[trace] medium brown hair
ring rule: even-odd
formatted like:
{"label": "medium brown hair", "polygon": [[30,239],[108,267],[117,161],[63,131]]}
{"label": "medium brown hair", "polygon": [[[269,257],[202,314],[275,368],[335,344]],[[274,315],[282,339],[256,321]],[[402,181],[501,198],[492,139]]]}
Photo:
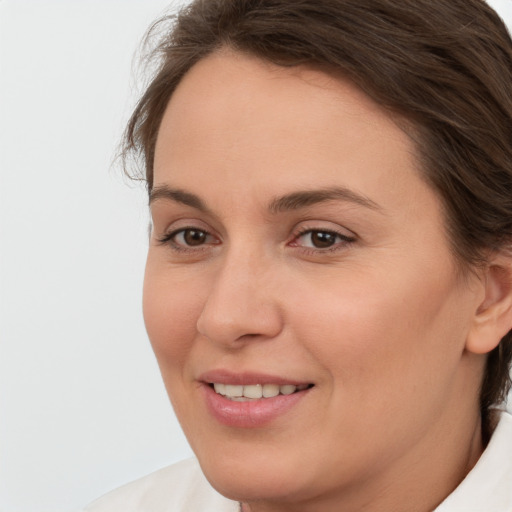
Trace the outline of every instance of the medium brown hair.
{"label": "medium brown hair", "polygon": [[[447,228],[454,254],[465,271],[484,264],[489,253],[510,249],[512,238],[512,40],[502,20],[483,0],[196,0],[174,17],[166,17],[155,24],[150,34],[158,33],[160,38],[152,54],[158,61],[156,72],[129,121],[124,140],[124,156],[132,155],[143,160],[148,190],[152,189],[154,151],[160,123],[171,95],[187,71],[202,58],[224,46],[282,66],[319,65],[347,77],[383,107],[401,116],[411,126],[410,135],[416,144],[424,177],[442,198]],[[510,364],[512,357],[512,331],[488,356],[480,397],[481,410],[485,429],[490,408],[504,399],[510,387]]]}

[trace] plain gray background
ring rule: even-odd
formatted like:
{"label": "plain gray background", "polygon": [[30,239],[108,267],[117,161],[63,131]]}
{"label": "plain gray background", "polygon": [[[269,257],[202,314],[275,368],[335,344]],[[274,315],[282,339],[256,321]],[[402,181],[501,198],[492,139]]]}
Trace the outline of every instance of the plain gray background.
{"label": "plain gray background", "polygon": [[[117,142],[138,90],[132,74],[132,58],[148,25],[170,4],[164,0],[0,0],[0,512],[61,512],[75,510],[108,490],[191,454],[169,405],[145,332],[141,312],[141,288],[147,239],[147,217],[143,186],[128,183],[118,167],[111,167]],[[495,0],[490,2],[512,26],[512,0]]]}

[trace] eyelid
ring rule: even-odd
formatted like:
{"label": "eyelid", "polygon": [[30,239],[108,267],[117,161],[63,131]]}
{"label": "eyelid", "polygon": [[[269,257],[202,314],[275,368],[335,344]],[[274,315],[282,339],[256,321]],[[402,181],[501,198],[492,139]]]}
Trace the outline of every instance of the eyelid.
{"label": "eyelid", "polygon": [[[296,249],[315,254],[323,254],[340,250],[346,250],[348,245],[350,245],[356,241],[358,237],[354,232],[338,224],[326,221],[304,220],[295,226],[286,245]],[[221,237],[208,225],[198,219],[183,218],[174,221],[169,225],[163,234],[159,236],[155,235],[155,239],[158,245],[166,246],[175,251],[197,253],[211,249],[212,247],[222,243]],[[314,232],[319,233],[329,233],[336,237],[332,244],[324,247],[320,247],[315,243],[300,243],[300,239],[306,235]],[[187,243],[186,239],[179,241],[175,239],[181,234],[185,234],[188,230],[201,232],[205,234],[205,239],[196,245]]]}
{"label": "eyelid", "polygon": [[[212,242],[206,243],[204,245],[216,245],[220,242],[217,237],[208,230],[191,225],[177,228],[173,230],[167,232],[162,236],[157,238],[157,241],[161,244],[172,243],[174,238],[181,233],[188,231],[196,231],[205,233],[206,235],[215,239],[217,241],[212,244]],[[194,248],[190,246],[190,250],[195,250],[202,249],[203,245]],[[174,242],[173,245],[179,245]]]}
{"label": "eyelid", "polygon": [[169,234],[188,229],[193,229],[206,232],[210,234],[214,234],[215,230],[213,230],[209,224],[197,218],[188,216],[181,217],[177,217],[171,220],[169,219],[161,219],[157,222],[153,221],[153,231],[162,233],[157,238],[163,238],[169,235]]}
{"label": "eyelid", "polygon": [[[214,229],[207,223],[198,218],[188,217],[174,218],[171,222],[167,222],[165,227],[161,224],[159,229],[155,229],[154,239],[157,244],[177,253],[199,254],[212,248],[212,246],[217,245],[221,242],[220,238]],[[205,242],[197,245],[190,245],[176,240],[180,233],[184,233],[188,230],[206,233]]]}
{"label": "eyelid", "polygon": [[[294,248],[298,248],[307,253],[320,254],[325,254],[330,252],[334,252],[342,250],[346,250],[348,246],[354,243],[359,237],[353,232],[340,226],[329,223],[329,225],[325,225],[325,223],[312,221],[295,229],[292,235],[292,238],[288,245]],[[341,239],[341,241],[336,242],[332,245],[327,247],[310,247],[297,243],[298,240],[305,235],[316,232],[317,233],[330,233]]]}
{"label": "eyelid", "polygon": [[326,232],[330,232],[335,233],[342,237],[350,239],[355,239],[359,238],[358,234],[342,225],[331,221],[313,219],[309,220],[305,220],[296,224],[292,230],[292,236],[298,236],[305,233],[313,231]]}
{"label": "eyelid", "polygon": [[343,240],[348,242],[351,241],[355,241],[356,238],[332,229],[310,228],[299,231],[295,234],[294,239],[295,240],[307,234],[314,233],[329,233],[341,238]]}

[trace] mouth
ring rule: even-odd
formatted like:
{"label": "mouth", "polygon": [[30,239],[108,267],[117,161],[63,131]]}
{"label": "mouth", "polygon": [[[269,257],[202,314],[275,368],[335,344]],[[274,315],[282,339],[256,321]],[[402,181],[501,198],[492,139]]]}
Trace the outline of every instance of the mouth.
{"label": "mouth", "polygon": [[280,395],[287,396],[312,388],[314,384],[299,384],[301,385],[287,384],[281,385],[270,383],[261,384],[241,385],[228,384],[217,382],[207,384],[218,394],[229,400],[240,402],[247,402],[264,399],[273,398]]}
{"label": "mouth", "polygon": [[296,416],[292,411],[301,411],[300,403],[310,404],[308,397],[315,385],[307,381],[256,372],[234,372],[222,369],[208,371],[200,375],[198,380],[201,385],[203,399],[210,416],[223,425],[236,428],[263,428],[271,423],[285,421],[289,418],[292,422]]}

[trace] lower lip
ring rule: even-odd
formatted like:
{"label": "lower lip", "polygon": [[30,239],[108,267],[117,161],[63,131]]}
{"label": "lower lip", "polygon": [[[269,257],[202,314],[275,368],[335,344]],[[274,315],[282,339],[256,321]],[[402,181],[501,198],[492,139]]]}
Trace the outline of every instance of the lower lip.
{"label": "lower lip", "polygon": [[302,400],[308,394],[309,389],[301,391],[288,395],[279,395],[275,397],[242,402],[231,400],[215,392],[211,386],[204,384],[202,388],[205,398],[207,407],[211,415],[220,423],[227,426],[241,428],[254,428],[263,427],[285,414]]}

